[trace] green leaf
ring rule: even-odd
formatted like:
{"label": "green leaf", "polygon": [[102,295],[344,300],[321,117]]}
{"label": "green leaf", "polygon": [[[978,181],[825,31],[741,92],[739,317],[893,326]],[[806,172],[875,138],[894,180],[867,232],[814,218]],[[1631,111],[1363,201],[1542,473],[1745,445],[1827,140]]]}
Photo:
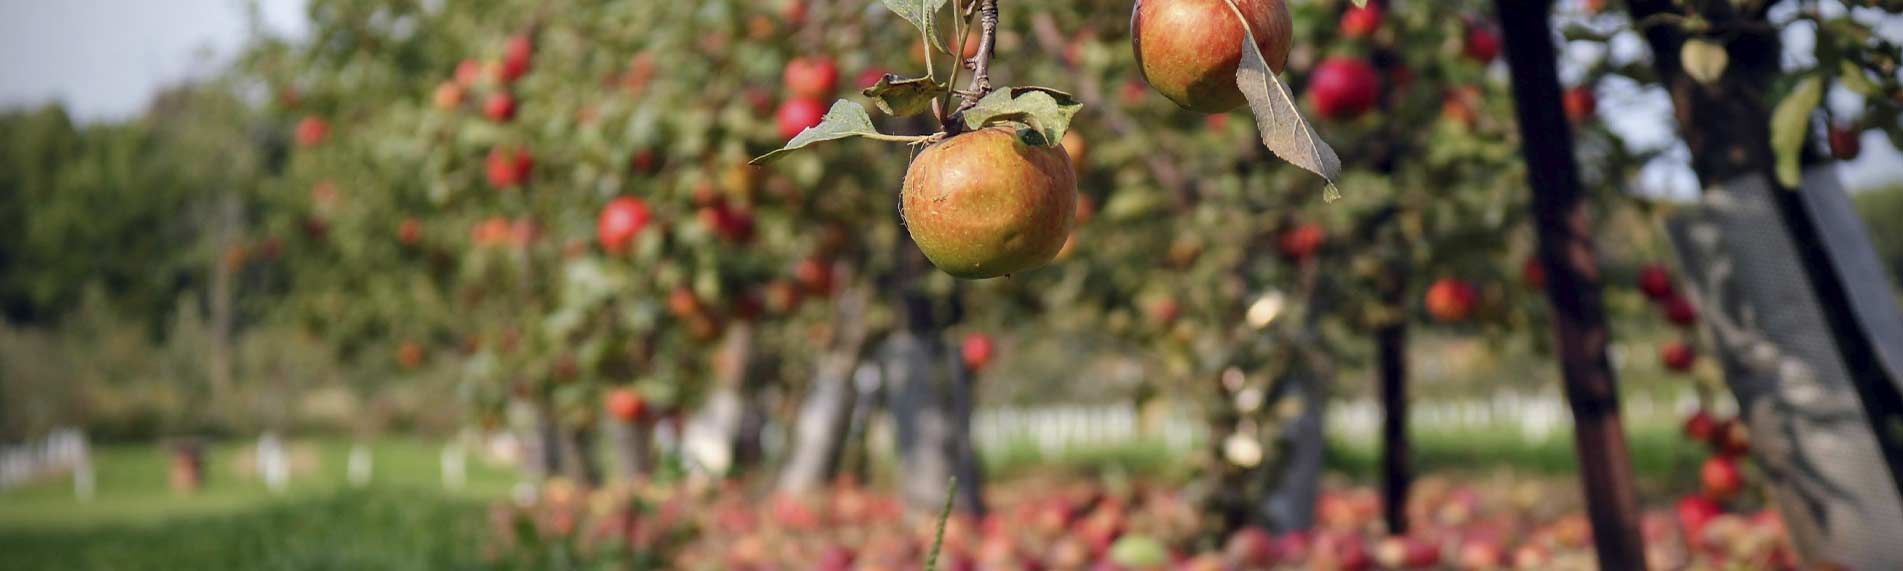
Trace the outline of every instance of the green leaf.
{"label": "green leaf", "polygon": [[942,52],[946,51],[937,31],[936,16],[946,3],[946,0],[883,0],[884,4],[892,11],[914,25],[924,35],[931,46]]}
{"label": "green leaf", "polygon": [[886,74],[877,84],[864,90],[863,95],[876,100],[877,107],[887,114],[900,117],[921,114],[929,111],[934,100],[948,91],[948,86],[929,77],[909,79],[902,79],[893,74]]}
{"label": "green leaf", "polygon": [[1324,200],[1331,201],[1339,199],[1339,189],[1334,185],[1340,177],[1342,168],[1339,156],[1316,132],[1301,115],[1287,86],[1275,75],[1258,49],[1246,20],[1242,20],[1245,36],[1243,56],[1236,74],[1237,84],[1247,100],[1264,145],[1277,156],[1290,163],[1321,176],[1329,183]]}
{"label": "green leaf", "polygon": [[996,90],[979,100],[977,104],[963,113],[963,121],[967,128],[974,129],[1000,122],[1016,122],[1026,124],[1043,136],[1045,145],[1052,146],[1059,144],[1073,118],[1082,107],[1081,103],[1068,93],[1041,87],[1014,87]]}
{"label": "green leaf", "polygon": [[1779,182],[1787,188],[1796,189],[1801,183],[1801,153],[1809,131],[1811,115],[1821,103],[1823,94],[1823,79],[1813,74],[1799,82],[1793,89],[1777,106],[1772,114],[1771,141],[1777,162],[1776,171]]}
{"label": "green leaf", "polygon": [[1857,64],[1849,60],[1843,60],[1840,66],[1839,83],[1852,92],[1865,97],[1883,97],[1883,90],[1866,75],[1865,71]]}
{"label": "green leaf", "polygon": [[820,124],[807,128],[790,140],[784,147],[754,159],[749,163],[755,165],[766,164],[813,143],[854,137],[881,136],[872,124],[870,117],[860,104],[845,100],[841,100],[834,103],[828,112],[824,115]]}

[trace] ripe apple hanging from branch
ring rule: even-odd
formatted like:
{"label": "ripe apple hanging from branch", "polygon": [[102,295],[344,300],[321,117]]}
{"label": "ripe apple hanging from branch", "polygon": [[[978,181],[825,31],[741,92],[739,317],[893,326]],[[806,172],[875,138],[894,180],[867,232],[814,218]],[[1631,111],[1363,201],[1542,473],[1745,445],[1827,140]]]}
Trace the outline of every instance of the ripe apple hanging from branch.
{"label": "ripe apple hanging from branch", "polygon": [[[928,56],[922,78],[887,74],[861,93],[894,118],[931,113],[939,130],[922,136],[879,133],[862,104],[844,99],[834,103],[817,124],[799,131],[782,148],[755,159],[752,164],[765,164],[818,142],[857,137],[923,147],[908,170],[901,192],[901,211],[912,240],[935,266],[954,277],[985,280],[1049,265],[1070,238],[1078,197],[1074,165],[1060,145],[1082,104],[1066,92],[1044,87],[992,87],[989,68],[997,49],[998,0],[883,0],[885,6],[918,29],[924,50],[963,56],[942,81]],[[1189,109],[1216,114],[1248,103],[1265,145],[1279,157],[1325,178],[1330,200],[1339,194],[1332,183],[1340,176],[1340,159],[1299,114],[1287,87],[1278,77],[1293,38],[1290,19],[1282,0],[1139,0],[1133,10],[1132,33],[1143,75],[1164,95]],[[961,43],[950,50],[940,38],[940,12],[950,3],[953,36]],[[971,71],[968,86],[957,88],[960,73]],[[975,49],[969,44],[973,27],[978,31]]]}

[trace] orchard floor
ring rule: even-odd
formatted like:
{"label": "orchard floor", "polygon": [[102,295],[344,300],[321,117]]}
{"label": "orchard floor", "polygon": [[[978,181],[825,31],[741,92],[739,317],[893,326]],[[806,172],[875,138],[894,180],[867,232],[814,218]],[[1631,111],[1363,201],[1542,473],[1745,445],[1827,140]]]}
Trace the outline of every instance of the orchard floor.
{"label": "orchard floor", "polygon": [[[348,440],[320,440],[293,446],[315,458],[285,491],[274,494],[238,468],[248,444],[216,445],[209,456],[207,487],[193,496],[174,495],[167,486],[165,453],[155,446],[102,446],[95,450],[97,485],[92,501],[77,502],[69,479],[57,478],[0,493],[0,569],[457,569],[494,567],[479,547],[494,543],[490,506],[507,497],[515,477],[509,470],[470,459],[468,485],[456,492],[445,491],[439,479],[437,443],[390,438],[371,444],[376,474],[369,485],[356,489],[344,481]],[[1539,444],[1485,434],[1426,434],[1416,436],[1417,470],[1435,479],[1483,486],[1506,479],[1539,483],[1540,488],[1576,490],[1567,480],[1573,466],[1566,434]],[[1000,481],[994,504],[1068,482],[1138,480],[1171,487],[1183,480],[1185,463],[1157,447],[1133,446],[1077,452],[1058,460],[1033,458],[1028,451],[1002,451],[990,457],[990,467]],[[1695,467],[1702,453],[1663,428],[1633,430],[1632,447],[1643,495],[1655,508],[1694,488]],[[1336,445],[1330,459],[1339,483],[1370,480],[1378,453],[1367,446]]]}

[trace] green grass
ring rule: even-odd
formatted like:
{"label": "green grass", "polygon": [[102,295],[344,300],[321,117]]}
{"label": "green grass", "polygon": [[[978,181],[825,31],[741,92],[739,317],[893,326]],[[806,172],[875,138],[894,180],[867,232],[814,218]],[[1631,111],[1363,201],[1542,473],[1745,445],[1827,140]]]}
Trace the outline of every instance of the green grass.
{"label": "green grass", "polygon": [[471,569],[485,566],[480,549],[487,537],[483,501],[424,493],[406,493],[393,487],[358,491],[337,491],[222,515],[181,515],[160,521],[145,513],[144,523],[105,524],[88,528],[12,529],[0,531],[0,568],[17,571],[115,569],[301,569]]}
{"label": "green grass", "polygon": [[[20,530],[79,529],[105,524],[136,524],[161,522],[177,518],[226,514],[273,504],[333,495],[347,488],[345,473],[350,442],[346,440],[312,441],[318,460],[309,472],[295,474],[282,494],[272,494],[259,479],[240,475],[239,460],[255,441],[223,443],[210,447],[203,490],[188,496],[173,494],[168,485],[168,458],[165,449],[150,445],[118,445],[95,448],[96,495],[89,503],[76,500],[70,478],[54,478],[0,493],[0,534]],[[370,487],[428,491],[439,494],[447,493],[440,482],[439,444],[411,439],[389,439],[371,442],[374,471]],[[485,465],[473,453],[468,459],[468,485],[455,495],[473,499],[498,498],[505,494],[514,477],[504,468]],[[307,442],[290,441],[294,450]]]}

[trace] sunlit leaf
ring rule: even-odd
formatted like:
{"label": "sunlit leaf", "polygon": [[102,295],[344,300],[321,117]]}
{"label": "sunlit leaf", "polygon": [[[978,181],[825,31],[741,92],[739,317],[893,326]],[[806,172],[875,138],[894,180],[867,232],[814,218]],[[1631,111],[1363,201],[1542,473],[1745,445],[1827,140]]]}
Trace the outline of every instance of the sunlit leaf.
{"label": "sunlit leaf", "polygon": [[936,16],[946,3],[946,0],[883,0],[884,4],[892,11],[918,28],[932,46],[942,52],[946,51],[937,31]]}
{"label": "sunlit leaf", "polygon": [[971,129],[977,129],[989,124],[1008,121],[1026,124],[1043,136],[1045,145],[1058,145],[1068,128],[1071,121],[1082,105],[1070,94],[1052,89],[1039,87],[1014,87],[995,90],[962,115],[965,125]]}
{"label": "sunlit leaf", "polygon": [[1692,39],[1686,41],[1681,49],[1680,60],[1685,72],[1696,81],[1705,84],[1710,84],[1721,78],[1729,63],[1728,53],[1723,45],[1709,41],[1698,39]]}
{"label": "sunlit leaf", "polygon": [[1777,160],[1776,171],[1779,182],[1788,188],[1796,188],[1801,182],[1801,153],[1809,131],[1811,115],[1821,103],[1823,92],[1822,78],[1813,75],[1802,80],[1777,106],[1772,115],[1771,131],[1772,145]]}

